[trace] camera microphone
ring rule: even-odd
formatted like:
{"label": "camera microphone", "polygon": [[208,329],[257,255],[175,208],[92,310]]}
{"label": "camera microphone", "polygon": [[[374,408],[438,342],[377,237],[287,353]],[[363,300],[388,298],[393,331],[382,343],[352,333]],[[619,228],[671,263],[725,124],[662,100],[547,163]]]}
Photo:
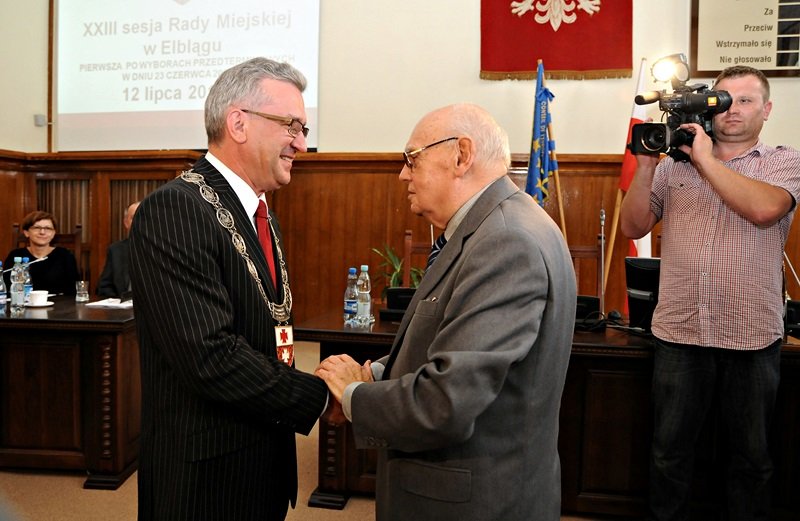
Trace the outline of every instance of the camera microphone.
{"label": "camera microphone", "polygon": [[638,105],[644,105],[653,103],[657,101],[661,98],[661,91],[650,91],[635,96],[634,102]]}

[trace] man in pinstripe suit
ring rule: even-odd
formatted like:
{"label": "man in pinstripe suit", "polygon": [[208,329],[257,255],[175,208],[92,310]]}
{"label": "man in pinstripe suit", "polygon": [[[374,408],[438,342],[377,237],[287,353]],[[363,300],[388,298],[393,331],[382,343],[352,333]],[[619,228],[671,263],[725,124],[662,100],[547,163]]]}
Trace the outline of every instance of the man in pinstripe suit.
{"label": "man in pinstripe suit", "polygon": [[[288,184],[294,156],[306,149],[306,118],[302,94],[306,79],[292,66],[258,57],[223,72],[209,92],[204,111],[209,151],[191,170],[147,196],[137,211],[131,233],[131,276],[141,355],[142,399],[142,427],[139,466],[139,520],[283,520],[290,504],[295,505],[297,485],[295,431],[307,435],[327,405],[328,391],[319,378],[293,369],[291,350],[291,300],[278,223],[270,217],[271,239],[262,250],[254,219],[265,193]],[[263,253],[272,249],[271,260]]]}

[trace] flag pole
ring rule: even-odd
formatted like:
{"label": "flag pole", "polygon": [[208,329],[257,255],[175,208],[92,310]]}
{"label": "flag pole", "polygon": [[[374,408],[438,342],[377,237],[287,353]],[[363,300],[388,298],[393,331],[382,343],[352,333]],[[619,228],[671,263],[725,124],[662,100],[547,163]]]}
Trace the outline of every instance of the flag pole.
{"label": "flag pole", "polygon": [[[635,159],[626,148],[621,167],[620,182],[617,193],[609,240],[606,251],[603,278],[603,292],[606,288],[613,254],[621,207],[623,199],[623,194],[629,187],[635,171]],[[630,140],[631,136],[631,131],[634,124],[643,122],[645,118],[645,110],[641,105],[634,104],[629,125],[628,134],[626,138],[626,142]],[[637,82],[636,93],[639,94],[643,91],[646,81],[647,60],[642,57],[640,65],[638,78]]]}
{"label": "flag pole", "polygon": [[[555,179],[556,191],[556,195],[561,226],[561,229],[565,242],[568,242],[562,196],[561,197],[560,180],[558,166],[553,170],[553,175]],[[552,126],[552,122],[548,122],[547,127],[547,136],[549,139],[554,141]],[[557,157],[554,148],[549,148],[549,154],[551,161],[555,161],[557,165]],[[545,88],[545,78],[544,75],[541,79],[542,87]],[[537,59],[537,66],[543,63],[542,59]]]}
{"label": "flag pole", "polygon": [[618,188],[611,226],[610,235],[607,245],[607,249],[605,259],[603,283],[603,291],[605,294],[612,257],[614,249],[615,239],[618,226],[620,209],[623,197],[623,193],[622,189]]}

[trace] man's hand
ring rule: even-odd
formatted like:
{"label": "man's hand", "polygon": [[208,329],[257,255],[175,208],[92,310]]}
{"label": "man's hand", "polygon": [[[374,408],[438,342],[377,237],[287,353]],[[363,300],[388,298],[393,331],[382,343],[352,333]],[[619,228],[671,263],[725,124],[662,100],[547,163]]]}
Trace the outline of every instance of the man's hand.
{"label": "man's hand", "polygon": [[315,374],[324,380],[328,386],[330,391],[337,400],[341,402],[344,390],[348,385],[354,382],[369,382],[373,381],[369,360],[362,366],[348,355],[342,354],[329,357],[320,363],[315,372]]}
{"label": "man's hand", "polygon": [[640,172],[645,173],[651,177],[654,172],[660,160],[660,155],[658,152],[653,154],[633,154],[637,162],[637,166],[636,173],[639,174]]}
{"label": "man's hand", "polygon": [[[628,188],[627,195],[623,198],[620,214],[620,227],[623,234],[632,239],[641,238],[651,231],[657,220],[655,216],[650,209],[650,194],[656,168],[660,159],[660,154],[656,153],[650,154],[634,154],[637,164],[634,176]],[[653,119],[647,118],[645,123],[651,123]]]}
{"label": "man's hand", "polygon": [[692,163],[696,165],[698,161],[705,159],[713,159],[713,142],[700,124],[692,123],[681,124],[679,128],[694,136],[693,141],[691,146],[685,145],[680,146],[679,149],[688,155]]}

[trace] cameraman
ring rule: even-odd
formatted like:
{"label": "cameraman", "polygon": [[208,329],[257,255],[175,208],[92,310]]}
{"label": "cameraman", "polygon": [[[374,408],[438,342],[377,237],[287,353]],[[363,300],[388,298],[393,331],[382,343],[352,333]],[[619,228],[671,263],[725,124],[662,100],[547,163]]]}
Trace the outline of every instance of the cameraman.
{"label": "cameraman", "polygon": [[669,157],[639,154],[636,173],[621,209],[621,231],[630,238],[641,238],[662,220],[660,297],[651,323],[655,340],[653,385],[654,433],[651,456],[649,508],[651,520],[687,520],[695,443],[713,399],[730,449],[726,488],[728,520],[768,519],[770,491],[767,486],[773,468],[766,441],[779,381],[780,355],[783,333],[783,253],[800,190],[800,153],[789,147],[770,147],[760,141],[759,134],[772,109],[767,78],[759,70],[739,65],[721,71],[712,88],[729,92],[734,102],[727,111],[713,116],[714,142],[698,124],[690,123],[679,126],[694,135],[693,144],[679,147],[691,160],[681,163]]}

